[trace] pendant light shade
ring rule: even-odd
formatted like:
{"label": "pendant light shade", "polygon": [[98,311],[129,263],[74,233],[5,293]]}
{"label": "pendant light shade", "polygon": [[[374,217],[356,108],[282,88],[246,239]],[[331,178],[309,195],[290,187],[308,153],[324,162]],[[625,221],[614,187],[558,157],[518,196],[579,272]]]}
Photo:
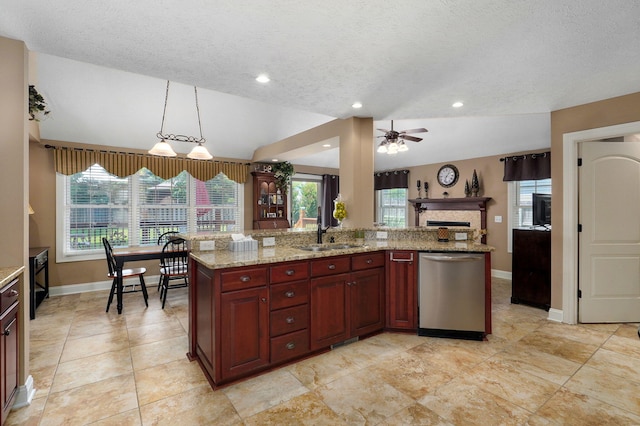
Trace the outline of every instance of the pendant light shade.
{"label": "pendant light shade", "polygon": [[155,144],[153,148],[149,150],[149,154],[166,157],[173,157],[177,156],[177,155],[170,145],[164,140],[162,140]]}
{"label": "pendant light shade", "polygon": [[187,157],[192,159],[207,160],[214,158],[213,157],[208,151],[205,147],[200,144],[199,144],[193,148],[191,152],[187,155]]}
{"label": "pendant light shade", "polygon": [[163,131],[168,99],[170,81],[167,82],[164,107],[161,128],[157,135],[161,142],[156,143],[152,149],[147,152],[152,155],[167,157],[177,157],[176,153],[167,140],[193,143],[197,144],[187,156],[188,158],[202,160],[211,160],[213,157],[203,145],[206,141],[202,135],[202,130],[199,109],[197,89],[194,85],[195,101],[198,122],[200,133],[200,138],[189,136],[170,134],[164,134]]}

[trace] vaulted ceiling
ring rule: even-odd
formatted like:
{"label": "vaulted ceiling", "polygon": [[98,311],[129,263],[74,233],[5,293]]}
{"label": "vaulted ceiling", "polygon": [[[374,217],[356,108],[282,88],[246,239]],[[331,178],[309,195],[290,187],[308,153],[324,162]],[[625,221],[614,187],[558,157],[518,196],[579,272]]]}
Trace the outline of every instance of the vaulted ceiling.
{"label": "vaulted ceiling", "polygon": [[[353,116],[374,117],[376,127],[388,128],[392,118],[396,129],[427,127],[423,142],[409,144],[410,152],[393,156],[376,154],[376,170],[380,170],[549,147],[549,111],[640,91],[640,2],[633,0],[538,0],[529,2],[506,0],[356,0],[292,1],[288,0],[88,1],[4,1],[0,15],[0,36],[23,40],[31,51],[37,52],[38,87],[53,112],[41,125],[42,138],[145,149],[154,145],[162,116],[166,80],[171,80],[165,132],[198,135],[192,86],[197,86],[203,133],[214,156],[251,160],[254,150],[333,119]],[[294,164],[337,166],[336,150],[292,160]],[[256,82],[254,78],[264,72],[272,79],[267,85]],[[175,146],[179,152],[188,152],[190,146]],[[452,108],[453,101],[463,101],[464,107]],[[364,104],[359,110],[351,107],[355,101]]]}

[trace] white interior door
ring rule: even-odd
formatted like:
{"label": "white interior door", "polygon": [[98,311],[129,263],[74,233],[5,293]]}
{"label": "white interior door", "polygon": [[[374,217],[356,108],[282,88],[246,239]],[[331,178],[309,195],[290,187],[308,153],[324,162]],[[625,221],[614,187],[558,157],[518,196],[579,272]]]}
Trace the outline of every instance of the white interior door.
{"label": "white interior door", "polygon": [[582,226],[582,231],[579,235],[579,288],[581,292],[578,308],[579,322],[640,322],[640,143],[630,142],[582,142],[579,147],[583,165],[579,168],[579,222]]}

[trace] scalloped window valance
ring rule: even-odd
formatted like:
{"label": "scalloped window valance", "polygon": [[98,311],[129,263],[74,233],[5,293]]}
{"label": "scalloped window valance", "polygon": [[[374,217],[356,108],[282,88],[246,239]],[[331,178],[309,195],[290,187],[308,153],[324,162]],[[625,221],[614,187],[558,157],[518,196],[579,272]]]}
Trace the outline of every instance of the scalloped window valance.
{"label": "scalloped window valance", "polygon": [[46,146],[54,150],[54,156],[55,172],[66,175],[70,175],[84,171],[91,166],[96,163],[103,167],[106,171],[116,176],[123,178],[134,174],[143,167],[148,169],[154,174],[164,179],[170,179],[185,171],[200,181],[207,181],[222,173],[232,180],[238,183],[246,183],[250,168],[249,163],[240,163],[220,161],[198,160],[179,157],[160,157],[144,154],[61,147]]}

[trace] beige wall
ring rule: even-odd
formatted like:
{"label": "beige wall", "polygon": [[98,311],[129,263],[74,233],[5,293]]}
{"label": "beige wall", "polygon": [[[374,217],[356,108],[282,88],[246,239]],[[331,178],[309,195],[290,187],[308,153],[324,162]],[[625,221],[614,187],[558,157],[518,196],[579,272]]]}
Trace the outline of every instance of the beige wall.
{"label": "beige wall", "polygon": [[[459,181],[451,188],[444,188],[438,184],[436,176],[439,169],[444,163],[433,164],[409,168],[410,172],[409,183],[409,199],[417,198],[418,193],[416,185],[417,180],[429,182],[429,198],[443,198],[443,191],[449,192],[449,198],[464,198],[465,180],[471,181],[474,168],[479,178],[480,189],[479,196],[492,198],[487,204],[487,244],[492,246],[496,249],[492,254],[492,269],[511,272],[511,254],[507,252],[507,219],[508,213],[507,190],[507,183],[502,181],[504,172],[503,163],[498,160],[506,155],[447,162],[456,166],[460,174]],[[414,209],[410,209],[409,224],[414,224],[415,216]],[[502,216],[502,223],[495,223],[494,216]],[[516,153],[508,153],[509,156]],[[424,190],[421,195],[424,197]]]}
{"label": "beige wall", "polygon": [[0,240],[0,266],[17,267],[25,267],[25,272],[20,276],[18,321],[19,327],[19,385],[24,385],[29,373],[29,321],[28,246],[29,223],[28,216],[28,188],[29,182],[27,114],[28,106],[27,100],[28,82],[28,52],[23,42],[0,37],[0,108],[0,174],[0,198],[2,202],[0,213],[0,221],[3,226],[3,234]]}
{"label": "beige wall", "polygon": [[636,93],[569,108],[551,112],[552,183],[553,187],[552,203],[553,207],[552,224],[552,288],[551,307],[557,309],[562,309],[563,269],[563,263],[568,259],[563,259],[562,234],[563,230],[562,215],[563,184],[562,180],[563,172],[563,135],[567,133],[633,122],[640,121],[640,92]]}

